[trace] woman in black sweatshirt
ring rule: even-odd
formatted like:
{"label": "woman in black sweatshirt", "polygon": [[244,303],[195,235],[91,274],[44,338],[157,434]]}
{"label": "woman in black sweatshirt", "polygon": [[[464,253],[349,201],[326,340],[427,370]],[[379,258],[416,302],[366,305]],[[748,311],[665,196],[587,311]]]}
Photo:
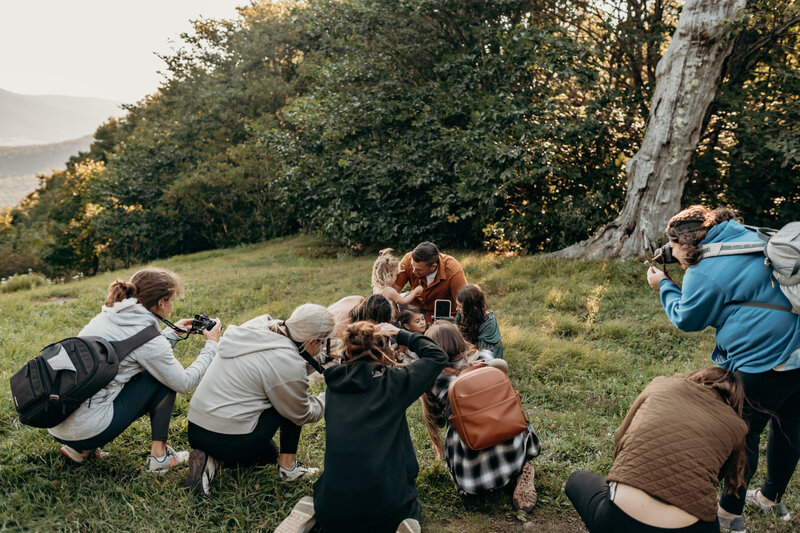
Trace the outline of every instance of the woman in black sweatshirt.
{"label": "woman in black sweatshirt", "polygon": [[[344,363],[327,369],[323,375],[327,384],[326,401],[326,449],[323,474],[314,485],[313,511],[317,522],[324,532],[370,532],[419,531],[420,504],[417,497],[416,479],[419,470],[406,419],[406,409],[426,391],[444,368],[448,357],[433,341],[417,333],[411,333],[388,324],[375,325],[368,322],[358,322],[348,326],[344,334]],[[420,357],[410,365],[397,365],[388,340],[395,334],[399,344],[407,346]]]}

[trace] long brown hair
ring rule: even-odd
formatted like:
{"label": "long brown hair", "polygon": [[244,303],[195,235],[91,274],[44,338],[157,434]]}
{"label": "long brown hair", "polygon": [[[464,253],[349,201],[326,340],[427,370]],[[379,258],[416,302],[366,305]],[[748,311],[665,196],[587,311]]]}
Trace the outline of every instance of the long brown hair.
{"label": "long brown hair", "polygon": [[[741,379],[733,373],[719,367],[707,367],[681,376],[686,379],[703,385],[717,392],[722,400],[730,406],[737,414],[741,417],[746,399]],[[743,439],[724,466],[720,476],[728,480],[728,488],[727,493],[734,494],[740,486],[744,484],[744,473],[746,462],[745,442]]]}
{"label": "long brown hair", "polygon": [[108,289],[105,306],[111,307],[116,303],[128,298],[136,298],[145,308],[150,309],[158,305],[159,301],[165,298],[168,299],[173,296],[180,296],[182,290],[181,281],[177,274],[166,269],[154,267],[148,267],[136,272],[128,282],[118,279],[111,283]]}
{"label": "long brown hair", "polygon": [[[425,335],[433,340],[448,356],[448,366],[445,371],[455,374],[459,374],[462,368],[455,363],[466,360],[470,354],[476,351],[475,347],[465,340],[457,326],[445,321],[437,321],[426,330]],[[437,422],[441,423],[444,419],[444,412],[429,390],[421,396],[421,403],[425,425],[430,437],[437,461],[443,458],[443,448]]]}
{"label": "long brown hair", "polygon": [[461,288],[456,295],[456,299],[461,305],[461,312],[460,327],[465,338],[470,342],[477,343],[481,326],[487,313],[487,307],[485,295],[478,285],[468,284]]}
{"label": "long brown hair", "polygon": [[666,234],[670,240],[687,246],[686,262],[689,267],[700,261],[700,255],[697,247],[712,227],[724,221],[735,219],[736,214],[734,210],[726,207],[720,207],[714,210],[702,205],[693,205],[675,214],[667,223]]}
{"label": "long brown hair", "polygon": [[363,360],[380,363],[385,366],[398,366],[389,342],[390,336],[380,332],[375,324],[367,321],[359,321],[347,326],[342,338],[344,346],[344,360],[346,364],[352,363]]}

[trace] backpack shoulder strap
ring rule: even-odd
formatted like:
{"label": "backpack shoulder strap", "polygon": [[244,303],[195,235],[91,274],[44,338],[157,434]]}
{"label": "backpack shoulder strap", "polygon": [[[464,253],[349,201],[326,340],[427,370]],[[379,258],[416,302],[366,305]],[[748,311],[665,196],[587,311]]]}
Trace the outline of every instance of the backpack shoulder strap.
{"label": "backpack shoulder strap", "polygon": [[702,255],[702,259],[719,256],[736,255],[756,253],[763,253],[766,241],[758,241],[756,242],[714,243],[697,247]]}
{"label": "backpack shoulder strap", "polygon": [[120,341],[111,341],[111,344],[114,348],[119,361],[123,359],[134,350],[150,340],[162,334],[156,326],[149,326],[130,337]]}
{"label": "backpack shoulder strap", "polygon": [[780,311],[793,312],[792,307],[769,303],[764,302],[746,301],[731,301],[729,305],[736,305],[752,307],[775,310]]}

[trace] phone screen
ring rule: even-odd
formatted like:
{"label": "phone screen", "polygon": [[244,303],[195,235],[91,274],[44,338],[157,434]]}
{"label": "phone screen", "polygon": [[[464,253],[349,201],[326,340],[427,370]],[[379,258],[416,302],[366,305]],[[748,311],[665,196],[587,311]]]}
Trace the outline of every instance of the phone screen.
{"label": "phone screen", "polygon": [[450,317],[451,313],[451,304],[450,300],[436,300],[434,310],[434,317]]}

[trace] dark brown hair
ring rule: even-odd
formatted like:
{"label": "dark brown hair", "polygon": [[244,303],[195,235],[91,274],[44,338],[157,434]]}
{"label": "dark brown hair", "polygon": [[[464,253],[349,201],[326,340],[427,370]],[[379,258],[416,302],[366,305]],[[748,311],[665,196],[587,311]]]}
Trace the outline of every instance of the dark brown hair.
{"label": "dark brown hair", "polygon": [[417,247],[411,252],[411,258],[416,262],[422,262],[430,264],[438,264],[439,258],[439,249],[434,243],[426,241],[417,245]]}
{"label": "dark brown hair", "polygon": [[478,343],[478,337],[481,326],[487,313],[487,306],[484,293],[478,285],[468,284],[461,288],[457,294],[456,299],[461,305],[461,311],[460,328],[465,338],[470,342],[474,344]]}
{"label": "dark brown hair", "polygon": [[108,289],[105,305],[109,307],[127,298],[136,298],[145,308],[150,309],[158,305],[161,299],[178,296],[182,293],[181,281],[177,274],[165,269],[154,267],[148,267],[135,273],[128,282],[118,279],[111,283]]}
{"label": "dark brown hair", "polygon": [[397,320],[401,327],[408,325],[415,315],[424,315],[424,311],[414,306],[406,306],[398,315]]}
{"label": "dark brown hair", "polygon": [[[718,367],[709,367],[686,374],[681,375],[686,379],[700,384],[710,388],[717,392],[722,400],[730,406],[741,417],[746,399],[741,379],[733,373]],[[721,476],[728,480],[728,488],[727,493],[734,494],[740,486],[744,484],[744,472],[746,463],[745,440],[743,439],[723,466]]]}
{"label": "dark brown hair", "polygon": [[393,309],[391,304],[386,298],[379,294],[374,294],[366,300],[351,310],[350,315],[350,320],[354,323],[360,321],[370,321],[376,324],[386,322],[392,322]]}
{"label": "dark brown hair", "polygon": [[398,366],[389,342],[389,335],[377,331],[376,325],[367,321],[359,321],[347,326],[342,338],[344,345],[344,357],[345,363],[352,363],[357,361],[366,360],[379,363],[385,366]]}
{"label": "dark brown hair", "polygon": [[736,214],[734,210],[726,207],[720,207],[714,210],[702,205],[693,205],[675,214],[667,223],[666,234],[670,240],[686,246],[687,250],[686,259],[687,266],[695,265],[701,259],[697,247],[712,227],[724,221],[735,219]]}

